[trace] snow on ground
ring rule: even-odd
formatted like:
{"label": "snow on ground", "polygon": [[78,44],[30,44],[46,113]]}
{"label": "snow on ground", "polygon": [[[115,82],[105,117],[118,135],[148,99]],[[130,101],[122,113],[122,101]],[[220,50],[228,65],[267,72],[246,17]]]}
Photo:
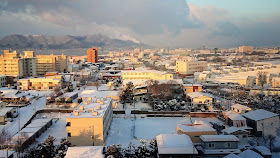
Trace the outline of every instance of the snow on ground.
{"label": "snow on ground", "polygon": [[19,116],[18,117],[13,119],[13,122],[10,122],[6,124],[4,128],[9,132],[11,136],[15,135],[19,130],[19,126],[21,129],[31,118],[35,112],[35,110],[37,111],[42,109],[44,108],[46,104],[46,100],[45,97],[40,97],[42,98],[32,100],[30,105],[21,108],[16,110],[19,112]]}
{"label": "snow on ground", "polygon": [[[156,137],[157,135],[162,134],[177,133],[176,130],[177,124],[179,124],[182,122],[187,123],[191,123],[191,121],[189,117],[174,117],[174,118],[162,117],[154,118],[146,117],[144,118],[136,118],[136,120],[132,119],[116,118],[114,118],[106,140],[106,145],[119,144],[120,144],[124,147],[127,147],[130,142],[134,143],[135,144],[139,144],[140,139],[145,140],[150,140]],[[205,122],[206,123],[212,122],[221,123],[221,121],[216,118],[192,118],[193,123],[196,120],[201,120]],[[135,132],[134,129],[134,124],[135,126]]]}
{"label": "snow on ground", "polygon": [[52,126],[49,127],[41,136],[36,139],[36,141],[35,145],[36,145],[43,142],[49,135],[54,137],[55,139],[56,137],[55,145],[59,145],[61,139],[67,137],[66,128],[66,118],[71,114],[69,113],[44,113],[36,116],[36,119],[41,118],[53,118]]}

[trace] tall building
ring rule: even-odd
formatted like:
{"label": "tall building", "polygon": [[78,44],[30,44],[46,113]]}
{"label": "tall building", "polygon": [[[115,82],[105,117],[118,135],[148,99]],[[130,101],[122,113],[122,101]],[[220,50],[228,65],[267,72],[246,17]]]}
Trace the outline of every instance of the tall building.
{"label": "tall building", "polygon": [[196,72],[201,72],[206,70],[207,68],[207,62],[205,61],[194,61],[178,60],[180,61],[176,61],[176,73],[187,75],[192,75]]}
{"label": "tall building", "polygon": [[238,48],[238,52],[241,53],[245,53],[252,52],[253,51],[253,47],[251,46],[241,46]]}
{"label": "tall building", "polygon": [[98,48],[96,47],[94,47],[87,50],[87,62],[96,63],[98,63]]}
{"label": "tall building", "polygon": [[59,72],[63,72],[67,70],[67,66],[68,62],[67,56],[62,54],[63,55],[57,55],[51,54],[49,55],[37,55],[36,58],[36,67],[37,75],[41,75],[39,76],[45,75],[46,72],[55,71]]}
{"label": "tall building", "polygon": [[0,58],[0,75],[9,75],[21,77],[25,77],[36,76],[36,67],[35,63],[34,52],[32,51],[25,51],[25,55],[21,55],[15,51],[12,52],[11,50],[4,50],[4,55],[1,55]]}

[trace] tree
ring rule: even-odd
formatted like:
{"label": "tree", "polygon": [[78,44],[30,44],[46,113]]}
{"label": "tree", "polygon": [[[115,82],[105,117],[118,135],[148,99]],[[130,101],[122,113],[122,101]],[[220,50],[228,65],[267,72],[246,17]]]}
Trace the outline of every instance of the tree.
{"label": "tree", "polygon": [[2,131],[0,133],[0,151],[2,149],[6,149],[7,151],[7,155],[6,155],[8,158],[8,148],[9,150],[8,144],[11,140],[11,136],[9,132],[4,129],[2,129]]}
{"label": "tree", "polygon": [[267,72],[263,71],[258,71],[257,76],[259,84],[262,86],[262,89],[267,80]]}
{"label": "tree", "polygon": [[133,100],[133,87],[134,87],[132,82],[128,82],[126,85],[126,87],[122,92],[120,96],[120,101],[123,103],[127,103],[125,102],[131,103]]}
{"label": "tree", "polygon": [[106,155],[110,156],[114,158],[121,158],[125,157],[123,155],[123,150],[120,144],[118,145],[112,144],[114,145],[111,145],[107,148],[106,153]]}
{"label": "tree", "polygon": [[276,137],[272,135],[269,135],[264,138],[264,139],[267,145],[268,145],[270,150],[272,150],[272,145],[273,147],[275,140],[276,142]]}

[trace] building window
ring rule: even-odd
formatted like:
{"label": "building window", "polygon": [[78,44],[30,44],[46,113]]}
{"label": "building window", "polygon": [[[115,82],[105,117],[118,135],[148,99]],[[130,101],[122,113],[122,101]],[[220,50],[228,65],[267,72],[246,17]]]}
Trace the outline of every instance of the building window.
{"label": "building window", "polygon": [[71,126],[71,122],[67,122],[66,126]]}
{"label": "building window", "polygon": [[242,135],[242,138],[247,138],[247,135]]}
{"label": "building window", "polygon": [[231,147],[231,143],[225,143],[225,147]]}
{"label": "building window", "polygon": [[71,133],[67,133],[67,136],[70,137],[71,137]]}
{"label": "building window", "polygon": [[213,143],[209,143],[209,148],[215,148],[215,144]]}

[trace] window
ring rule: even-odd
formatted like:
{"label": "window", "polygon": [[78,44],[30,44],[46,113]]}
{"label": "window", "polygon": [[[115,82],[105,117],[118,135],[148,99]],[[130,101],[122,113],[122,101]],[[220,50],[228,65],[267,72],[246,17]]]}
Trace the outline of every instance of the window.
{"label": "window", "polygon": [[66,126],[71,126],[71,122],[67,122]]}
{"label": "window", "polygon": [[242,138],[247,138],[247,135],[242,135]]}
{"label": "window", "polygon": [[67,133],[67,136],[70,137],[71,137],[71,133]]}
{"label": "window", "polygon": [[215,144],[213,143],[209,143],[208,146],[209,144],[209,148],[215,148]]}
{"label": "window", "polygon": [[231,147],[231,143],[225,143],[225,147]]}

